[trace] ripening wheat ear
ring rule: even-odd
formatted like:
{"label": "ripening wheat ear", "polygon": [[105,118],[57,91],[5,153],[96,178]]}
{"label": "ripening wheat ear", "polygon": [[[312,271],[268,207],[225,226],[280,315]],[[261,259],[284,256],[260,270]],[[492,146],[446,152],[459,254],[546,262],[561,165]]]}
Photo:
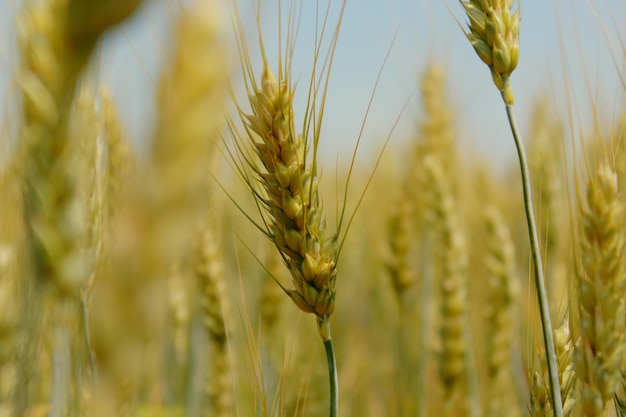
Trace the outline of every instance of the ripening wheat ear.
{"label": "ripening wheat ear", "polygon": [[[32,260],[32,274],[35,278],[25,283],[25,293],[39,297],[42,288],[50,288],[63,298],[74,297],[78,289],[87,279],[90,261],[81,250],[88,232],[85,203],[80,197],[80,180],[82,172],[79,167],[78,146],[69,134],[69,114],[78,78],[85,67],[96,43],[104,30],[126,18],[139,5],[139,1],[120,1],[94,2],[83,0],[50,0],[26,5],[19,26],[20,67],[17,73],[17,82],[21,93],[23,118],[20,136],[20,145],[24,154],[24,210],[28,228],[28,243]],[[28,327],[31,333],[21,354],[23,363],[37,360],[29,345],[37,345],[38,322],[42,312],[36,308],[24,314],[33,318]],[[22,415],[28,402],[29,374],[25,369],[31,365],[26,364],[20,373],[21,382],[15,400],[15,414]],[[67,377],[53,383],[53,413],[64,412],[64,396],[68,394]],[[69,354],[67,343],[63,343],[57,352],[62,357]],[[83,26],[85,15],[93,16],[95,25]],[[41,305],[41,299],[27,300],[27,305]],[[59,375],[70,370],[59,369]]]}
{"label": "ripening wheat ear", "polygon": [[[331,378],[330,416],[337,416],[337,377],[333,346],[330,331],[329,318],[335,308],[335,284],[340,247],[338,243],[339,229],[329,233],[326,228],[326,221],[319,189],[317,158],[321,121],[331,65],[325,62],[323,68],[317,68],[322,62],[319,52],[324,30],[317,41],[314,67],[311,72],[306,113],[302,130],[296,130],[293,105],[295,89],[290,73],[295,33],[289,33],[285,56],[280,55],[278,78],[273,74],[266,56],[262,38],[260,36],[260,47],[263,57],[263,66],[260,79],[254,74],[238,12],[235,6],[232,18],[236,21],[240,51],[251,112],[246,112],[243,105],[238,105],[241,120],[244,126],[243,133],[231,122],[231,128],[238,154],[232,155],[233,163],[255,199],[262,221],[258,228],[274,243],[291,275],[294,288],[284,290],[300,310],[316,315],[319,333],[325,345]],[[341,19],[340,17],[330,44],[329,59],[331,63]],[[346,4],[342,2],[341,13]]]}
{"label": "ripening wheat ear", "polygon": [[509,78],[519,62],[519,37],[520,13],[519,9],[511,13],[516,0],[470,0],[461,2],[469,19],[469,31],[465,34],[479,57],[490,69],[494,84],[503,94],[508,104],[513,104],[513,93],[509,82]]}
{"label": "ripening wheat ear", "polygon": [[579,328],[580,340],[575,352],[575,363],[577,376],[582,383],[581,402],[583,413],[587,416],[600,416],[605,414],[608,403],[612,400],[621,377],[620,370],[626,344],[624,332],[625,325],[624,308],[624,291],[626,287],[626,269],[624,265],[625,242],[624,233],[624,204],[618,192],[617,175],[604,163],[598,170],[587,188],[587,206],[582,213],[582,227],[580,241],[581,264],[577,269],[579,309]]}
{"label": "ripening wheat ear", "polygon": [[258,196],[258,200],[269,219],[267,232],[278,248],[292,275],[295,289],[287,292],[300,309],[321,318],[330,316],[334,309],[334,288],[338,250],[336,237],[328,239],[326,235],[324,214],[318,188],[318,174],[306,159],[307,142],[303,136],[295,132],[292,103],[294,91],[289,79],[276,80],[266,63],[261,80],[262,89],[256,90],[251,98],[252,113],[244,116],[262,167],[251,165],[267,194],[267,198]]}

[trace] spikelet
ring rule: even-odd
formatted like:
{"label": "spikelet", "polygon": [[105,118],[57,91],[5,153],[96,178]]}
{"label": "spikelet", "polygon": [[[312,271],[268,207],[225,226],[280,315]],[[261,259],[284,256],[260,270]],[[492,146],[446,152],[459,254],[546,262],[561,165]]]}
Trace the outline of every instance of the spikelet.
{"label": "spikelet", "polygon": [[[574,343],[571,337],[569,326],[569,322],[565,321],[560,327],[555,330],[555,347],[559,365],[559,379],[561,390],[561,396],[563,403],[563,408],[564,416],[567,417],[571,415],[576,400],[574,396],[575,392],[576,376],[574,368]],[[541,362],[546,363],[545,360]]]}
{"label": "spikelet", "polygon": [[624,205],[618,193],[617,176],[606,164],[602,164],[587,187],[587,207],[582,210],[582,234],[579,241],[581,264],[577,269],[579,306],[578,331],[580,339],[575,352],[575,365],[576,373],[582,383],[581,404],[584,415],[591,416],[605,415],[607,404],[613,398],[620,376],[620,370],[625,344],[624,291],[626,287],[626,271],[624,265]]}
{"label": "spikelet", "polygon": [[488,371],[490,392],[489,396],[489,415],[504,415],[505,410],[512,410],[508,397],[511,392],[508,388],[512,385],[511,352],[511,347],[513,332],[513,313],[512,309],[515,303],[514,291],[515,277],[515,250],[509,230],[505,223],[501,213],[495,206],[489,206],[485,211],[485,225],[487,241],[486,267],[489,274],[488,297],[489,303],[487,315],[486,357],[488,362]]}
{"label": "spikelet", "polygon": [[[558,374],[561,392],[563,411],[565,417],[571,417],[576,400],[574,396],[575,392],[576,375],[574,369],[574,344],[571,338],[568,321],[564,321],[562,325],[554,331],[555,347],[558,360]],[[549,400],[549,385],[547,381],[547,373],[545,357],[545,350],[540,346],[537,356],[537,363],[540,368],[533,373],[530,397],[530,414],[534,417],[549,417],[553,415],[553,410]]]}
{"label": "spikelet", "polygon": [[330,316],[334,310],[335,286],[338,249],[336,237],[327,238],[322,202],[319,193],[316,166],[307,161],[307,140],[295,131],[292,106],[294,90],[289,80],[281,76],[277,81],[266,62],[261,79],[261,88],[255,87],[250,97],[252,113],[243,115],[252,144],[260,165],[251,162],[251,167],[262,184],[266,197],[259,193],[255,195],[267,219],[268,234],[280,252],[292,276],[295,289],[288,290],[289,296],[302,311],[315,314],[319,319]]}
{"label": "spikelet", "polygon": [[519,9],[511,13],[516,0],[470,0],[466,1],[460,0],[462,5],[469,20],[468,26],[469,30],[466,35],[479,57],[490,69],[493,81],[497,88],[503,92],[507,104],[513,104],[513,93],[509,83],[509,77],[517,66],[519,59],[519,43],[520,13]]}
{"label": "spikelet", "polygon": [[196,274],[199,284],[201,299],[203,322],[209,336],[211,354],[210,359],[210,369],[207,375],[207,385],[206,389],[208,404],[205,415],[219,417],[231,415],[229,372],[227,334],[225,319],[225,315],[228,310],[228,299],[224,290],[225,281],[221,256],[214,236],[209,228],[205,227],[201,232],[198,255],[196,266]]}

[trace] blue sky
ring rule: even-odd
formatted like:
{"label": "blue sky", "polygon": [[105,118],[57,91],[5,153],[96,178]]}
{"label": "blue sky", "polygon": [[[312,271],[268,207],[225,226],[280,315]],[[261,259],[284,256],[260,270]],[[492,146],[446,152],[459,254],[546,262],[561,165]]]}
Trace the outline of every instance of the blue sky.
{"label": "blue sky", "polygon": [[[513,146],[499,95],[492,83],[488,70],[474,53],[454,18],[464,21],[460,5],[455,0],[348,0],[342,27],[330,86],[322,147],[324,156],[333,161],[350,155],[377,75],[387,51],[391,49],[365,130],[363,156],[371,156],[378,151],[405,102],[409,103],[393,136],[391,147],[398,149],[410,138],[420,117],[418,79],[428,62],[436,59],[446,67],[449,84],[449,94],[456,112],[461,147],[467,154],[490,158],[499,167],[515,162]],[[626,2],[622,0],[527,0],[522,2],[521,49],[520,63],[512,78],[516,99],[516,109],[523,132],[533,103],[542,92],[555,99],[556,109],[568,118],[565,102],[575,103],[574,127],[589,127],[591,123],[589,103],[593,101],[605,123],[614,122],[618,108],[624,109],[625,89],[619,78],[626,75],[624,46],[626,42]],[[139,147],[149,136],[153,118],[154,81],[158,79],[171,37],[172,16],[179,6],[177,0],[154,0],[147,3],[133,19],[107,36],[99,61],[97,82],[109,84],[121,106],[125,122]],[[0,89],[4,119],[14,96],[11,81],[15,60],[11,53],[13,27],[20,0],[3,0],[0,4]],[[299,42],[294,65],[294,76],[306,77],[309,68],[315,0],[304,0]],[[273,0],[263,0],[263,26],[268,49],[275,50],[275,14],[272,9]],[[250,10],[251,0],[240,0],[247,26],[255,23],[245,11]],[[229,22],[224,20],[225,39],[232,37]],[[223,12],[227,13],[226,0],[216,0],[224,5]],[[390,45],[397,30],[396,43]]]}

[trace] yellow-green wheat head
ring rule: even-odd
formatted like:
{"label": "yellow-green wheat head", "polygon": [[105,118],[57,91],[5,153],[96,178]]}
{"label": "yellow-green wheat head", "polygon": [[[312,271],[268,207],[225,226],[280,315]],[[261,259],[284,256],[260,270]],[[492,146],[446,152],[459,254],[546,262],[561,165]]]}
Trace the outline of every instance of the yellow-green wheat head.
{"label": "yellow-green wheat head", "polygon": [[322,77],[321,85],[314,68],[311,74],[307,107],[301,132],[296,127],[293,104],[295,89],[290,77],[291,51],[287,48],[285,61],[279,58],[280,71],[277,78],[271,70],[264,53],[263,41],[261,39],[261,51],[263,55],[263,68],[260,80],[255,79],[246,49],[241,51],[245,64],[250,111],[239,110],[244,127],[244,133],[232,128],[239,153],[239,171],[246,185],[253,193],[262,218],[260,228],[275,245],[291,274],[294,289],[283,289],[302,311],[315,314],[318,319],[328,318],[334,310],[335,286],[339,248],[337,236],[339,230],[331,234],[327,232],[322,200],[319,193],[319,177],[317,169],[317,153],[326,82]]}
{"label": "yellow-green wheat head", "polygon": [[512,11],[516,0],[470,0],[461,2],[469,19],[468,26],[469,30],[466,35],[479,57],[490,69],[493,80],[497,88],[502,91],[508,104],[513,104],[514,98],[509,83],[509,77],[517,66],[519,59],[519,41],[520,13],[519,9]]}
{"label": "yellow-green wheat head", "polygon": [[295,290],[289,290],[289,295],[300,309],[321,316],[329,316],[334,308],[337,247],[336,239],[327,239],[322,204],[318,190],[318,178],[315,168],[306,162],[307,145],[305,137],[295,132],[292,107],[293,89],[285,79],[277,80],[266,66],[261,79],[262,88],[256,90],[251,98],[252,112],[246,116],[248,129],[258,137],[254,141],[254,148],[262,167],[251,165],[266,192],[266,196],[257,195],[257,199],[265,212],[269,215],[268,232],[281,253],[292,275]]}

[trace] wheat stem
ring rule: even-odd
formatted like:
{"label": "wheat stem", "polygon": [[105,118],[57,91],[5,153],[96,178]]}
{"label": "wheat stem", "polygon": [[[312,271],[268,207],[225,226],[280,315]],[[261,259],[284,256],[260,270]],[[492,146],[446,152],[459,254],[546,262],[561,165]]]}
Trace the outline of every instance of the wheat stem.
{"label": "wheat stem", "polygon": [[545,279],[543,271],[543,262],[540,248],[536,221],[534,213],[529,170],[525,150],[519,134],[512,106],[507,100],[505,91],[501,90],[501,94],[505,105],[507,115],[516,147],[521,171],[525,211],[530,239],[535,281],[540,313],[548,370],[552,403],[555,417],[563,417],[563,413],[558,374],[558,367],[548,303],[545,287]]}
{"label": "wheat stem", "polygon": [[330,387],[330,406],[329,417],[336,417],[338,414],[338,377],[334,347],[330,331],[330,324],[326,315],[317,319],[319,332],[323,340],[328,363]]}

